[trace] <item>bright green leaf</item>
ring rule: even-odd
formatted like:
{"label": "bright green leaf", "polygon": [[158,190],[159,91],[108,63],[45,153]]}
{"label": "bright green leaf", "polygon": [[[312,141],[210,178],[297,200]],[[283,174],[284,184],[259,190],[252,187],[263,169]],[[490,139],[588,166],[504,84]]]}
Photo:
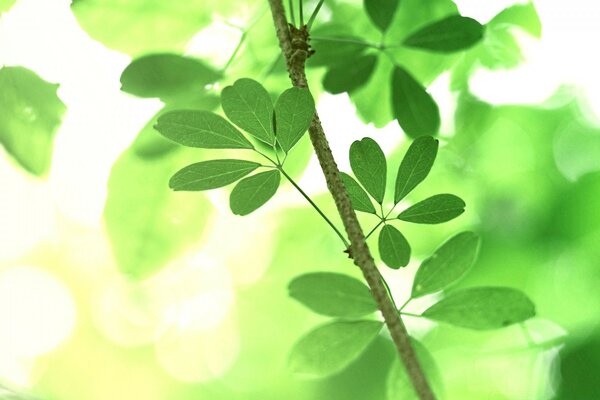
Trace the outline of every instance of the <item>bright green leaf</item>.
{"label": "bright green leaf", "polygon": [[501,287],[474,287],[455,291],[425,311],[422,316],[430,319],[451,324],[457,326],[477,330],[497,329],[524,321],[535,316],[535,307],[531,300],[522,292],[513,288]]}
{"label": "bright green leaf", "polygon": [[448,53],[463,50],[472,47],[483,38],[484,31],[484,27],[476,20],[458,15],[453,15],[425,26],[405,39],[403,43],[404,46],[417,48],[435,52]]}
{"label": "bright green leaf", "polygon": [[415,204],[404,211],[397,218],[409,222],[423,224],[436,224],[446,222],[455,218],[464,212],[465,204],[463,200],[456,196],[451,194],[438,194],[424,200]]}
{"label": "bright green leaf", "polygon": [[46,82],[33,72],[22,67],[2,67],[0,71],[0,143],[19,165],[30,173],[37,176],[45,175],[49,170],[52,158],[54,139],[57,130],[61,123],[66,107],[57,95],[58,85]]}
{"label": "bright green leaf", "polygon": [[277,170],[262,172],[247,178],[242,179],[234,188],[230,195],[230,208],[234,214],[243,216],[251,213],[266,203],[277,191],[280,181],[280,172]]}
{"label": "bright green leaf", "polygon": [[273,106],[269,94],[261,84],[251,79],[244,78],[236,81],[232,86],[228,86],[224,88],[221,94],[221,100],[223,109],[227,117],[235,124],[258,139],[270,145],[274,144],[274,133],[272,124],[273,120]]}
{"label": "bright green leaf", "polygon": [[426,178],[430,171],[434,163],[437,154],[438,146],[438,141],[430,136],[423,136],[414,140],[401,162],[396,180],[395,187],[394,203],[396,204],[401,200]]}
{"label": "bright green leaf", "polygon": [[12,7],[16,0],[2,0],[0,3],[0,14],[7,11]]}
{"label": "bright green leaf", "polygon": [[425,135],[435,135],[439,129],[440,123],[440,116],[439,109],[434,100],[420,83],[413,78],[406,70],[400,67],[396,67],[392,75],[392,104],[393,112],[401,127],[407,135],[414,138]]}
{"label": "bright green leaf", "polygon": [[176,173],[169,181],[169,187],[177,191],[202,191],[222,187],[234,182],[242,178],[259,167],[259,163],[244,160],[226,159],[221,160],[213,160],[195,163],[185,167]]}
{"label": "bright green leaf", "polygon": [[345,92],[350,92],[364,85],[370,78],[376,66],[378,58],[376,55],[370,54],[355,58],[347,64],[332,67],[328,70],[323,79],[323,86],[325,90],[333,94],[337,94]]}
{"label": "bright green leaf", "polygon": [[538,13],[532,1],[525,4],[515,4],[505,9],[495,16],[487,25],[501,25],[503,24],[517,26],[537,38],[540,38],[542,33],[542,25]]}
{"label": "bright green leaf", "polygon": [[350,164],[353,172],[357,179],[367,191],[378,203],[382,204],[385,193],[386,183],[387,165],[384,153],[377,143],[371,138],[366,137],[361,140],[353,142],[350,148]]}
{"label": "bright green leaf", "polygon": [[286,90],[279,97],[275,105],[275,117],[276,135],[277,141],[286,153],[296,144],[308,129],[310,125],[315,112],[315,103],[309,90],[304,88],[298,88],[294,87]]}
{"label": "bright green leaf", "polygon": [[317,272],[299,276],[289,283],[289,295],[318,314],[336,317],[351,318],[361,317],[377,311],[377,307],[367,286],[360,281],[347,275],[327,272]]}
{"label": "bright green leaf", "polygon": [[211,112],[206,111],[184,110],[167,112],[159,117],[155,129],[167,138],[185,146],[203,148],[226,149],[252,149],[253,145],[232,125],[226,120],[220,116]]}
{"label": "bright green leaf", "polygon": [[452,237],[436,250],[433,255],[422,262],[414,278],[411,297],[415,298],[442,290],[455,283],[463,277],[467,273],[474,263],[477,257],[480,241],[478,236],[472,232],[462,232]]}
{"label": "bright green leaf", "polygon": [[336,321],[327,323],[316,328],[305,335],[296,342],[292,349],[289,361],[292,371],[304,375],[319,377],[331,375],[341,371],[361,355],[369,345],[377,336],[383,325],[381,321]]}
{"label": "bright green leaf", "polygon": [[351,176],[347,174],[342,172],[341,174],[342,180],[348,192],[353,207],[356,211],[360,211],[369,213],[376,214],[376,211],[368,195],[362,187]]}
{"label": "bright green leaf", "polygon": [[386,32],[392,22],[399,4],[401,0],[364,0],[364,7],[369,17],[375,26],[376,25],[382,32]]}
{"label": "bright green leaf", "polygon": [[381,230],[378,243],[380,255],[383,262],[389,267],[395,269],[409,265],[411,249],[409,243],[399,230],[392,226],[386,224]]}
{"label": "bright green leaf", "polygon": [[167,102],[179,96],[200,91],[207,85],[219,79],[220,74],[200,60],[173,54],[153,54],[143,56],[132,61],[125,69],[120,77],[121,90],[139,97],[148,98],[157,97]]}

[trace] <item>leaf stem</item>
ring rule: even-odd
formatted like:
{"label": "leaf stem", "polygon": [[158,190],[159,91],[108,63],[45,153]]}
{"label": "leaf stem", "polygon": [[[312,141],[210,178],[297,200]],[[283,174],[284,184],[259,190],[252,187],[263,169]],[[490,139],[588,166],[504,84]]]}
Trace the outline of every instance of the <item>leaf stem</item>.
{"label": "leaf stem", "polygon": [[304,22],[303,7],[303,0],[299,0],[299,13],[300,25],[301,27],[304,26]]}
{"label": "leaf stem", "polygon": [[324,0],[320,0],[316,7],[311,15],[307,24],[307,29],[309,32],[311,28],[322,6],[324,2]]}
{"label": "leaf stem", "polygon": [[290,17],[290,22],[295,26],[296,24],[294,11],[293,4],[293,0],[288,0],[289,9]]}
{"label": "leaf stem", "polygon": [[331,37],[315,36],[311,36],[311,40],[321,41],[325,41],[341,43],[350,43],[360,45],[367,47],[374,48],[380,50],[385,50],[385,45],[373,43],[357,39],[352,38],[348,38],[336,37],[338,38]]}
{"label": "leaf stem", "polygon": [[365,236],[365,240],[369,238],[377,229],[381,224],[385,223],[385,220],[383,219],[381,219],[375,227]]}
{"label": "leaf stem", "polygon": [[335,232],[341,240],[347,249],[350,245],[347,240],[335,225],[303,190],[293,179],[293,178],[286,173],[280,166],[279,169],[281,172],[287,179],[300,193],[310,204]]}
{"label": "leaf stem", "polygon": [[413,298],[411,297],[409,297],[402,305],[398,310],[399,312],[403,312],[402,311],[410,302]]}
{"label": "leaf stem", "polygon": [[253,150],[258,154],[260,155],[269,161],[276,167],[278,168],[280,165],[279,163],[274,160],[270,157],[258,150],[259,149],[254,148]]}
{"label": "leaf stem", "polygon": [[226,71],[230,66],[241,49],[243,45],[243,44],[247,38],[247,33],[245,30],[242,34],[238,43],[224,67],[222,69],[220,74],[224,75]]}

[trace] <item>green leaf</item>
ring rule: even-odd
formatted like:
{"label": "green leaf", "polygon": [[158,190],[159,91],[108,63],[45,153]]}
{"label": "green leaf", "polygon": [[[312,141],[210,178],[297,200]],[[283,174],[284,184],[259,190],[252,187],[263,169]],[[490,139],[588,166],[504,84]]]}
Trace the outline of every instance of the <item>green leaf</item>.
{"label": "green leaf", "polygon": [[425,311],[422,316],[430,319],[451,324],[457,326],[477,330],[497,329],[524,321],[535,316],[535,307],[531,300],[522,292],[513,288],[501,287],[474,287],[455,291]]}
{"label": "green leaf", "polygon": [[424,200],[415,204],[399,214],[398,219],[413,223],[426,224],[436,224],[446,222],[455,218],[464,212],[465,202],[457,196],[450,194],[438,194]]}
{"label": "green leaf", "polygon": [[327,323],[316,328],[305,335],[293,346],[289,361],[292,371],[304,375],[319,377],[331,375],[341,371],[360,356],[369,345],[377,336],[383,326],[383,322],[362,320],[364,321],[336,321]]}
{"label": "green leaf", "polygon": [[184,110],[173,111],[168,112],[159,117],[155,129],[167,138],[185,146],[202,148],[223,149],[254,149],[253,145],[232,125],[226,120],[220,116],[211,112],[206,111]]}
{"label": "green leaf", "polygon": [[324,24],[315,26],[311,32],[311,46],[315,52],[307,61],[307,67],[330,66],[349,64],[347,62],[361,56],[367,48],[364,44],[360,44],[361,38],[353,34],[348,28],[346,24],[324,23]]}
{"label": "green leaf", "polygon": [[[387,396],[386,398],[390,400],[420,400],[410,379],[403,363],[399,358],[395,358],[387,376],[386,390]],[[432,355],[422,343],[411,337],[411,342],[415,351],[418,360],[425,375],[437,398],[445,398],[442,396],[443,388],[443,382],[442,375]]]}
{"label": "green leaf", "polygon": [[40,176],[47,174],[50,168],[55,134],[62,121],[66,107],[57,95],[58,85],[49,83],[45,81],[32,71],[22,67],[2,67],[0,71],[0,143],[21,167],[33,175]]}
{"label": "green leaf", "polygon": [[170,191],[166,187],[171,171],[183,162],[188,162],[190,157],[182,157],[181,148],[162,156],[148,159],[139,157],[131,148],[123,154],[113,166],[108,183],[108,195],[104,211],[104,221],[115,259],[120,270],[128,276],[139,279],[148,277],[164,266],[173,258],[181,254],[192,245],[198,241],[203,233],[205,224],[212,209],[209,201],[197,194]]}
{"label": "green leaf", "polygon": [[439,109],[434,100],[420,83],[413,78],[406,70],[400,67],[396,67],[392,75],[392,106],[394,115],[401,127],[407,135],[414,138],[425,135],[435,135],[439,129],[440,123],[440,118]]}
{"label": "green leaf", "polygon": [[121,90],[142,98],[160,98],[166,102],[184,94],[199,92],[208,84],[214,82],[220,78],[220,74],[200,60],[194,58],[165,53],[146,55],[132,61],[125,69],[120,78]]}
{"label": "green leaf", "polygon": [[353,172],[357,179],[367,191],[377,202],[381,204],[385,195],[387,167],[385,156],[382,150],[376,142],[370,138],[366,137],[361,140],[353,142],[350,148],[350,164]]}
{"label": "green leaf", "polygon": [[385,224],[380,233],[378,242],[380,255],[383,262],[389,267],[395,269],[409,265],[411,249],[409,243],[399,230],[392,226]]}
{"label": "green leaf", "polygon": [[370,54],[355,58],[347,64],[335,66],[328,70],[323,79],[323,86],[325,90],[333,94],[337,94],[345,92],[350,92],[364,85],[370,78],[376,66],[378,58],[376,55]]}
{"label": "green leaf", "polygon": [[430,171],[434,163],[437,153],[439,141],[429,136],[423,136],[414,140],[401,162],[396,180],[395,187],[394,203],[396,204],[401,200],[426,178]]}
{"label": "green leaf", "polygon": [[286,90],[279,96],[275,105],[275,115],[276,137],[279,144],[286,153],[295,145],[309,128],[315,112],[315,103],[309,90],[304,88],[298,88],[294,87]]}
{"label": "green leaf", "polygon": [[405,39],[403,43],[404,46],[417,48],[435,52],[448,53],[463,50],[472,47],[483,38],[484,32],[484,27],[476,20],[458,15],[453,15],[430,24],[422,28]]}
{"label": "green leaf", "polygon": [[316,313],[328,316],[348,318],[360,317],[377,311],[377,307],[367,286],[360,281],[347,275],[327,272],[316,272],[299,276],[292,280],[288,287],[289,295]]}
{"label": "green leaf", "polygon": [[360,211],[369,213],[376,214],[376,211],[368,195],[362,187],[349,175],[341,171],[341,176],[345,187],[348,192],[353,207],[356,211]]}
{"label": "green leaf", "polygon": [[16,0],[2,0],[2,2],[0,2],[0,14],[9,10],[14,4]]}
{"label": "green leaf", "polygon": [[480,243],[479,237],[474,232],[462,232],[449,239],[433,253],[433,255],[422,262],[414,278],[411,297],[416,298],[421,296],[439,291],[448,287],[464,277],[476,260]]}
{"label": "green leaf", "polygon": [[273,120],[273,106],[269,94],[261,84],[251,79],[244,78],[236,81],[232,86],[228,86],[224,88],[221,94],[221,100],[223,109],[227,117],[235,124],[258,139],[273,146],[275,137],[272,124]]}
{"label": "green leaf", "polygon": [[525,4],[516,4],[505,9],[495,16],[487,25],[501,25],[503,24],[517,26],[537,38],[541,38],[542,31],[542,27],[540,19],[532,1]]}
{"label": "green leaf", "polygon": [[230,208],[234,214],[243,216],[251,213],[266,203],[277,191],[280,181],[280,172],[277,170],[262,172],[247,178],[242,179],[234,188],[230,195]]}
{"label": "green leaf", "polygon": [[258,168],[260,164],[255,162],[231,159],[224,159],[222,160],[213,160],[195,163],[185,167],[176,173],[169,181],[169,187],[174,190],[179,191],[202,191],[222,187],[234,182],[242,178]]}
{"label": "green leaf", "polygon": [[387,31],[394,17],[400,1],[398,0],[364,0],[364,6],[367,13],[372,22],[383,32]]}

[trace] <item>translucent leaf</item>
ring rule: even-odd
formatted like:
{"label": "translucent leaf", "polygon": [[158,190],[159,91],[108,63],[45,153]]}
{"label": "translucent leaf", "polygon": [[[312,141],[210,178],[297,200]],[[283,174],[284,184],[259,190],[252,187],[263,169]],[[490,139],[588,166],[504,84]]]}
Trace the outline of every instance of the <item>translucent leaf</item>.
{"label": "translucent leaf", "polygon": [[0,14],[9,10],[14,4],[16,0],[2,0],[0,3]]}
{"label": "translucent leaf", "polygon": [[423,224],[436,224],[446,222],[455,218],[464,212],[465,202],[457,196],[450,194],[438,194],[424,200],[415,204],[404,211],[397,218],[409,222]]}
{"label": "translucent leaf", "polygon": [[[380,57],[370,79],[361,87],[350,93],[349,96],[355,105],[358,116],[366,123],[373,123],[374,127],[381,128],[385,126],[394,119],[391,103],[391,92],[390,77],[395,66],[388,57]],[[374,99],[381,99],[381,101],[374,101]]]}
{"label": "translucent leaf", "polygon": [[46,82],[33,72],[22,67],[2,67],[0,71],[0,143],[19,165],[33,175],[40,176],[47,174],[50,168],[53,150],[54,137],[59,126],[66,108],[57,95],[58,85]]}
{"label": "translucent leaf", "polygon": [[358,57],[353,59],[347,64],[332,67],[328,70],[323,79],[323,86],[325,90],[333,94],[337,94],[345,92],[350,92],[364,85],[370,78],[376,66],[378,56],[370,54]]}
{"label": "translucent leaf", "polygon": [[258,139],[270,145],[274,144],[273,117],[273,106],[269,94],[261,84],[251,79],[244,78],[236,81],[232,86],[228,86],[223,89],[221,95],[221,100],[223,109],[227,117],[235,124]]}
{"label": "translucent leaf", "polygon": [[164,266],[169,261],[180,254],[201,237],[208,216],[212,208],[206,199],[195,194],[171,191],[166,187],[171,171],[183,162],[188,162],[188,157],[182,158],[180,149],[160,157],[148,159],[139,157],[133,150],[126,151],[113,166],[108,183],[108,195],[104,211],[104,218],[108,235],[118,267],[124,273],[135,278],[145,278]]}
{"label": "translucent leaf", "polygon": [[242,179],[234,188],[230,195],[230,208],[234,214],[243,216],[251,213],[266,203],[277,191],[280,181],[280,172],[277,170],[262,172],[247,178]]}
{"label": "translucent leaf", "polygon": [[367,286],[360,281],[347,275],[327,272],[317,272],[302,275],[291,281],[288,288],[290,296],[315,312],[319,314],[336,317],[353,318],[360,317],[377,311],[377,307]]}
{"label": "translucent leaf", "polygon": [[394,227],[386,224],[382,229],[380,233],[378,242],[380,255],[383,262],[389,267],[395,269],[409,265],[411,249],[409,244],[401,232]]}
{"label": "translucent leaf", "polygon": [[167,138],[185,146],[202,148],[225,149],[252,149],[253,145],[232,125],[226,120],[220,116],[209,111],[179,110],[166,113],[159,117],[155,129]]}
{"label": "translucent leaf", "polygon": [[259,163],[244,160],[224,159],[222,160],[213,160],[195,163],[185,167],[176,173],[169,181],[169,187],[177,191],[202,191],[222,187],[234,182],[242,178],[259,167]]}
{"label": "translucent leaf", "polygon": [[532,1],[524,4],[515,4],[505,9],[495,16],[487,25],[499,25],[504,24],[517,26],[524,30],[536,38],[540,38],[542,33],[542,25],[538,14]]}
{"label": "translucent leaf", "polygon": [[455,291],[425,311],[422,316],[430,319],[451,324],[457,326],[477,330],[497,329],[524,321],[535,316],[535,307],[531,300],[522,292],[513,288],[501,287],[474,287]]}
{"label": "translucent leaf", "polygon": [[413,78],[406,70],[400,67],[395,67],[392,77],[392,104],[393,112],[401,127],[407,135],[414,138],[425,135],[435,135],[439,129],[440,123],[440,116],[439,109],[434,100],[420,83]]}
{"label": "translucent leaf", "polygon": [[396,11],[401,0],[364,0],[364,6],[367,13],[372,22],[383,32],[387,30],[392,22]]}
{"label": "translucent leaf", "polygon": [[[407,373],[405,366],[399,358],[396,358],[393,363],[388,373],[386,387],[387,399],[392,400],[420,400]],[[442,399],[443,385],[442,375],[432,355],[422,343],[411,337],[411,342],[416,353],[417,358],[436,397]]]}
{"label": "translucent leaf", "polygon": [[[311,46],[315,52],[307,61],[307,67],[347,65],[349,61],[361,56],[367,48],[364,44],[360,44],[361,38],[353,34],[348,28],[346,24],[325,23],[325,24],[315,26],[311,33]],[[340,39],[338,40],[330,40],[332,39]]]}
{"label": "translucent leaf", "polygon": [[462,232],[452,237],[436,250],[433,255],[422,262],[414,278],[411,297],[415,298],[442,290],[455,283],[466,275],[472,266],[477,258],[480,241],[478,236],[472,232]]}
{"label": "translucent leaf", "polygon": [[384,323],[377,321],[365,321],[336,321],[327,323],[316,328],[305,335],[296,342],[292,349],[289,361],[291,369],[297,373],[317,377],[327,376],[339,372],[360,356],[369,345],[378,335]]}
{"label": "translucent leaf", "polygon": [[438,141],[430,136],[423,136],[414,140],[404,157],[400,165],[396,179],[394,201],[396,205],[401,200],[426,178],[430,171],[434,163],[437,154],[438,146]]}
{"label": "translucent leaf", "polygon": [[448,53],[463,50],[473,46],[483,38],[484,31],[484,27],[476,20],[458,15],[453,15],[426,26],[414,33],[404,40],[403,45],[436,52]]}
{"label": "translucent leaf", "polygon": [[308,129],[315,112],[315,103],[309,90],[304,88],[298,88],[294,87],[286,90],[279,97],[275,105],[275,123],[277,140],[283,150],[287,153],[300,139]]}
{"label": "translucent leaf", "polygon": [[342,180],[348,192],[353,207],[356,211],[360,211],[369,213],[376,214],[376,211],[368,195],[362,187],[349,175],[345,173],[341,172]]}
{"label": "translucent leaf", "polygon": [[382,204],[385,193],[386,183],[387,165],[384,153],[377,143],[371,138],[366,137],[361,140],[353,142],[350,148],[349,156],[352,170],[357,179],[367,191],[378,203]]}
{"label": "translucent leaf", "polygon": [[121,90],[139,97],[148,98],[157,97],[166,102],[176,97],[189,93],[202,91],[207,84],[214,82],[220,78],[220,74],[200,60],[173,54],[153,54],[143,56],[132,61],[125,69],[120,78]]}

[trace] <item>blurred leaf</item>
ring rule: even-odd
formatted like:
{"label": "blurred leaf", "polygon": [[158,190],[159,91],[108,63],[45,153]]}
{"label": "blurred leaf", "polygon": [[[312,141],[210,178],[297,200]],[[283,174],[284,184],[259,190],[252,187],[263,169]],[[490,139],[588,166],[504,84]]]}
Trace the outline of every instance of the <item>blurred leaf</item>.
{"label": "blurred leaf", "polygon": [[362,320],[364,321],[336,321],[327,323],[316,328],[306,334],[296,342],[292,349],[289,360],[292,371],[304,375],[319,377],[331,375],[341,371],[362,354],[369,345],[377,336],[383,326],[383,322]]}
{"label": "blurred leaf", "polygon": [[394,227],[386,224],[381,230],[378,243],[380,255],[383,262],[389,267],[395,269],[409,265],[411,249],[409,244],[401,232]]}
{"label": "blurred leaf", "polygon": [[273,106],[269,94],[261,84],[251,79],[245,78],[236,81],[232,86],[228,86],[223,89],[221,95],[222,107],[227,117],[235,124],[258,139],[270,145],[274,144],[275,137],[272,124],[273,122]]}
{"label": "blurred leaf", "polygon": [[502,26],[492,26],[487,29],[485,45],[479,55],[481,64],[490,69],[498,69],[513,68],[520,64],[524,59],[520,45],[514,35],[511,31],[509,26],[504,25]]}
{"label": "blurred leaf", "polygon": [[277,191],[280,181],[280,172],[277,170],[262,172],[247,178],[242,179],[234,188],[230,195],[230,208],[234,214],[243,216],[251,213],[266,203]]}
{"label": "blurred leaf", "polygon": [[187,166],[176,173],[169,181],[169,187],[176,191],[202,191],[222,187],[234,182],[242,178],[258,168],[260,164],[255,162],[242,160],[228,159],[213,160],[195,163]]}
{"label": "blurred leaf", "polygon": [[476,20],[458,15],[453,15],[426,26],[414,33],[404,40],[403,45],[441,53],[460,51],[473,46],[483,38],[484,31],[484,27]]}
{"label": "blurred leaf", "polygon": [[325,90],[333,94],[337,94],[345,92],[350,92],[364,85],[370,78],[376,66],[378,56],[371,54],[357,57],[353,59],[347,64],[332,67],[328,70],[323,79],[323,86]]}
{"label": "blurred leaf", "polygon": [[113,166],[108,183],[108,195],[104,211],[104,218],[108,235],[119,269],[124,273],[134,278],[141,279],[151,275],[198,240],[202,234],[207,217],[211,209],[209,202],[195,194],[168,191],[167,182],[172,172],[184,159],[180,150],[158,158],[142,159],[131,150],[125,152]]}
{"label": "blurred leaf", "polygon": [[377,307],[367,286],[357,279],[342,274],[326,272],[317,272],[302,275],[293,279],[290,283],[288,288],[290,296],[315,312],[319,314],[336,317],[351,318],[361,317],[376,312]]}
{"label": "blurred leaf", "polygon": [[49,83],[45,81],[32,71],[22,67],[2,67],[0,71],[0,143],[19,165],[33,175],[42,176],[48,173],[51,163],[54,137],[63,117],[66,107],[57,95],[58,85]]}
{"label": "blurred leaf", "polygon": [[[387,400],[420,400],[409,377],[402,361],[396,357],[391,367],[387,377]],[[442,375],[432,355],[422,343],[411,337],[411,341],[417,357],[431,387],[437,397],[442,399],[443,383]]]}
{"label": "blurred leaf", "polygon": [[405,155],[400,165],[395,185],[394,203],[396,204],[401,200],[426,178],[430,171],[434,163],[437,154],[439,141],[429,136],[423,136],[414,140]]}
{"label": "blurred leaf", "polygon": [[347,65],[349,61],[361,56],[361,55],[367,48],[364,44],[360,44],[361,38],[353,34],[351,30],[345,25],[333,23],[327,23],[316,26],[311,32],[311,46],[315,52],[307,61],[307,67],[313,67],[324,66]]}
{"label": "blurred leaf", "polygon": [[353,172],[357,179],[372,197],[380,204],[383,202],[385,191],[387,170],[387,166],[385,156],[378,144],[371,138],[366,137],[359,141],[354,141],[351,146],[349,154],[351,167]]}
{"label": "blurred leaf", "polygon": [[354,102],[358,116],[366,123],[373,123],[375,127],[382,128],[394,119],[391,104],[391,92],[390,77],[395,66],[387,57],[380,57],[370,78],[363,86],[349,93],[350,98]]}
{"label": "blurred leaf", "polygon": [[254,149],[253,145],[232,125],[226,120],[220,116],[211,112],[205,111],[180,110],[168,112],[159,117],[155,129],[167,138],[185,146],[202,148],[223,149]]}
{"label": "blurred leaf", "polygon": [[600,331],[597,326],[584,340],[572,340],[561,350],[560,359],[560,384],[557,391],[556,399],[561,400],[590,399],[596,398],[598,393],[598,371],[600,371]]}
{"label": "blurred leaf", "polygon": [[538,14],[532,1],[524,4],[515,4],[505,9],[495,16],[488,24],[491,25],[498,25],[505,24],[517,26],[524,30],[536,38],[541,38],[542,30],[542,25]]}
{"label": "blurred leaf", "polygon": [[427,318],[465,328],[479,330],[497,329],[524,321],[535,316],[535,307],[531,300],[522,292],[516,289],[504,287],[475,287],[458,290],[453,292],[426,310],[422,315]]}
{"label": "blurred leaf", "polygon": [[275,116],[276,138],[278,142],[286,153],[296,144],[308,129],[310,125],[315,112],[315,103],[309,90],[304,88],[298,88],[294,87],[286,90],[279,97],[275,105]]}
{"label": "blurred leaf", "polygon": [[393,72],[391,85],[392,93],[392,106],[394,114],[404,132],[409,136],[414,138],[425,135],[435,135],[439,129],[440,123],[440,115],[438,107],[434,100],[420,83],[415,80],[406,70],[400,67],[396,67]]}
{"label": "blurred leaf", "polygon": [[423,261],[416,273],[413,283],[411,297],[415,298],[442,290],[455,283],[463,277],[470,269],[474,263],[477,257],[480,241],[478,236],[472,232],[463,232],[454,236],[447,241],[434,252],[432,256]]}
{"label": "blurred leaf", "polygon": [[464,212],[465,202],[455,195],[447,194],[438,194],[424,200],[415,204],[399,214],[398,219],[413,223],[428,224],[436,224],[446,222],[455,218]]}
{"label": "blurred leaf", "polygon": [[376,211],[368,195],[362,187],[349,175],[341,171],[342,180],[348,192],[353,207],[356,211],[360,211],[369,213],[376,214]]}
{"label": "blurred leaf", "polygon": [[2,0],[2,2],[0,2],[0,14],[7,11],[13,6],[16,1],[17,0]]}
{"label": "blurred leaf", "polygon": [[148,98],[155,97],[167,102],[186,94],[202,91],[207,84],[212,83],[220,78],[220,74],[201,60],[174,54],[152,54],[143,56],[132,61],[125,69],[120,78],[121,90],[139,97]]}
{"label": "blurred leaf", "polygon": [[391,24],[399,4],[401,0],[364,0],[364,7],[371,21],[383,32],[387,30]]}

